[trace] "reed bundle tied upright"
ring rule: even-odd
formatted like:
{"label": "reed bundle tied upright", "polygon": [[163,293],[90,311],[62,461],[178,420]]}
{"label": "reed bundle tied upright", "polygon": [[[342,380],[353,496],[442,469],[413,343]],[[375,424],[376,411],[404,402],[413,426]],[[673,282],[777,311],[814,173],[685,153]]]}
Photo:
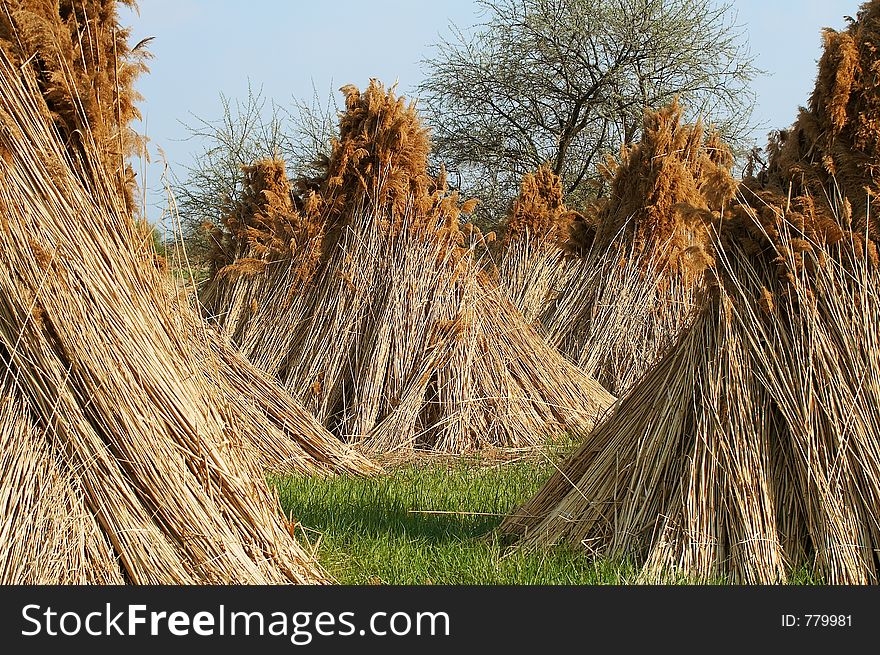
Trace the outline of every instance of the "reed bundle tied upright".
{"label": "reed bundle tied upright", "polygon": [[547,164],[533,172],[524,175],[518,197],[513,201],[509,213],[502,226],[503,237],[499,247],[498,280],[502,289],[530,323],[536,321],[556,298],[559,289],[563,287],[572,269],[570,258],[566,257],[565,247],[571,222],[577,214],[567,209],[564,203],[562,182]]}
{"label": "reed bundle tied upright", "polygon": [[714,132],[707,136],[700,124],[683,124],[681,107],[676,102],[664,108],[646,113],[642,141],[622,151],[619,160],[610,159],[602,170],[610,185],[609,195],[596,202],[587,212],[573,216],[565,246],[572,258],[555,300],[547,306],[539,318],[551,342],[613,393],[620,394],[633,384],[674,340],[690,318],[704,269],[710,263],[708,226],[717,219],[736,188],[730,173],[734,157]]}
{"label": "reed bundle tied upright", "polygon": [[[3,583],[240,583],[325,582],[327,576],[293,536],[294,524],[287,519],[263,478],[265,468],[318,472],[375,470],[373,465],[340,444],[278,386],[207,330],[184,298],[172,296],[120,194],[120,189],[87,131],[73,148],[48,105],[33,69],[19,67],[0,50],[0,355],[3,361],[0,389],[0,535]],[[45,46],[42,57],[63,57],[63,53]],[[66,83],[75,94],[76,81],[68,76]]]}
{"label": "reed bundle tied upright", "polygon": [[[379,451],[413,447],[462,452],[488,446],[522,446],[539,444],[551,435],[588,430],[612,399],[601,387],[567,362],[533,330],[501,291],[482,272],[474,248],[485,238],[458,218],[474,206],[449,190],[443,172],[436,178],[426,172],[430,141],[414,107],[373,81],[364,92],[345,86],[346,107],[324,176],[299,182],[286,201],[283,185],[262,189],[262,207],[243,220],[238,212],[224,230],[233,243],[246,223],[247,254],[220,268],[203,291],[209,311],[252,361],[281,380],[335,435]],[[254,171],[277,167],[263,162]]]}
{"label": "reed bundle tied upright", "polygon": [[[645,579],[655,581],[677,576],[705,579],[719,576],[742,583],[771,583],[785,580],[793,571],[806,568],[828,583],[877,583],[880,576],[880,346],[880,282],[870,189],[876,188],[875,166],[864,158],[865,150],[847,151],[859,126],[879,120],[876,86],[855,83],[846,104],[856,108],[838,128],[839,140],[823,130],[795,156],[783,150],[774,151],[766,171],[744,183],[711,238],[713,266],[706,271],[709,283],[694,321],[662,359],[621,399],[615,411],[536,496],[506,519],[502,528],[528,545],[564,542],[580,544],[596,554],[629,557],[641,565]],[[827,80],[860,79],[856,71],[876,69],[880,1],[863,4],[857,19],[844,34],[828,33],[815,92],[791,133],[808,134],[803,125],[827,124],[838,114],[840,96],[826,93]],[[828,168],[855,160],[845,187]],[[839,57],[837,44],[850,41],[860,57]]]}

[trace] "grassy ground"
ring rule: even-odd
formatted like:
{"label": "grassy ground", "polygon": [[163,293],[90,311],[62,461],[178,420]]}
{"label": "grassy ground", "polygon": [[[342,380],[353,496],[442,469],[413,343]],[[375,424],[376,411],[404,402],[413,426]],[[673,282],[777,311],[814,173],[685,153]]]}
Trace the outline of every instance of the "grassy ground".
{"label": "grassy ground", "polygon": [[489,461],[471,458],[435,459],[392,465],[387,475],[371,478],[347,476],[324,480],[304,477],[277,478],[273,480],[286,510],[308,528],[309,539],[318,545],[320,561],[341,584],[618,584],[626,581],[633,573],[625,567],[593,562],[582,554],[559,548],[544,552],[522,553],[505,550],[494,531],[506,513],[534,493],[551,473],[552,465],[546,457],[532,455],[510,461]]}
{"label": "grassy ground", "polygon": [[[553,455],[533,455],[512,459],[434,458],[390,465],[386,475],[368,478],[350,476],[322,479],[295,476],[272,479],[286,511],[307,528],[307,539],[318,548],[319,560],[340,584],[581,584],[628,584],[635,581],[635,568],[627,564],[593,560],[584,553],[561,548],[538,552],[523,552],[504,548],[495,529],[507,512],[530,497],[551,474]],[[807,572],[797,572],[792,577],[793,584],[817,584]],[[724,584],[725,580],[714,580],[707,583]]]}

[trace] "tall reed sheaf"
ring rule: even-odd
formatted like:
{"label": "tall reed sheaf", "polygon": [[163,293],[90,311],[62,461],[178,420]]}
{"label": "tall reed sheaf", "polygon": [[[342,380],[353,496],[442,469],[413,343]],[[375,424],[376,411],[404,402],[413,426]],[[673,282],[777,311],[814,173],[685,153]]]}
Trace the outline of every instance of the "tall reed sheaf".
{"label": "tall reed sheaf", "polygon": [[559,290],[564,284],[571,269],[571,260],[564,255],[570,225],[576,214],[565,207],[561,179],[546,165],[533,172],[524,175],[518,197],[513,201],[508,215],[502,226],[503,237],[499,246],[498,279],[502,289],[529,322],[535,322],[555,299]]}
{"label": "tall reed sheaf", "polygon": [[135,79],[146,70],[145,60],[150,56],[144,47],[149,39],[130,47],[131,29],[120,25],[118,11],[120,5],[136,9],[136,0],[3,0],[0,4],[0,47],[14,64],[28,66],[33,72],[52,118],[68,145],[82,155],[94,153],[117,186],[129,212],[135,212],[135,176],[127,157],[140,153],[144,139],[131,128],[132,121],[141,117],[136,104],[141,98],[134,88]]}
{"label": "tall reed sheaf", "polygon": [[119,196],[119,185],[105,168],[95,140],[84,133],[80,148],[71,148],[63,128],[47,108],[46,90],[31,67],[19,67],[0,52],[0,352],[3,362],[0,390],[0,459],[0,517],[2,580],[7,583],[106,582],[157,583],[240,583],[321,582],[327,579],[312,555],[302,548],[263,477],[266,467],[314,473],[342,470],[371,471],[372,465],[342,446],[284,391],[207,330],[184,298],[172,295],[138,234],[138,227]]}
{"label": "tall reed sheaf", "polygon": [[[414,108],[374,81],[364,92],[345,86],[346,108],[323,177],[298,182],[281,224],[246,232],[247,255],[219,269],[204,291],[209,311],[255,364],[279,378],[337,436],[382,451],[415,447],[463,452],[486,446],[530,446],[562,431],[587,431],[612,399],[602,388],[564,360],[533,331],[512,304],[481,271],[473,249],[484,237],[460,224],[459,215],[474,208],[448,189],[444,173],[435,178],[426,172],[430,140]],[[239,225],[266,226],[262,208],[243,221],[237,214],[226,230],[231,236]],[[265,207],[284,194],[264,189]],[[214,298],[235,299],[219,307]]]}
{"label": "tall reed sheaf", "polygon": [[[855,203],[876,185],[875,167],[862,150],[852,150],[852,134],[877,120],[877,87],[855,82],[846,103],[867,113],[849,113],[834,135],[823,131],[802,145],[799,157],[776,149],[763,175],[744,183],[711,237],[712,266],[706,270],[708,284],[694,321],[656,365],[620,401],[615,411],[535,497],[505,520],[503,528],[530,545],[570,541],[601,555],[626,556],[640,563],[645,579],[655,581],[677,576],[705,579],[717,576],[748,584],[784,581],[794,569],[807,568],[827,583],[877,583],[880,573],[880,357],[878,353],[880,282],[870,201]],[[841,95],[826,93],[828,80],[858,80],[859,71],[875,69],[880,2],[867,2],[845,34],[826,32],[826,46],[810,108],[803,110],[793,133],[805,125],[829,125],[840,115]],[[846,187],[828,168],[852,161],[861,162],[849,170]],[[850,41],[859,58],[837,56],[839,43]]]}
{"label": "tall reed sheaf", "polygon": [[[200,295],[203,311],[211,321],[230,330],[229,336],[233,342],[238,342],[246,330],[251,317],[257,312],[267,290],[263,287],[269,262],[284,258],[291,269],[292,279],[283,281],[289,288],[283,291],[285,297],[294,294],[310,281],[320,260],[324,227],[306,212],[297,210],[284,162],[278,159],[260,160],[244,169],[244,188],[241,198],[222,224],[211,228],[213,246],[211,254],[208,283],[202,288]],[[265,297],[277,299],[281,289]]]}
{"label": "tall reed sheaf", "polygon": [[571,257],[554,302],[546,306],[539,319],[551,342],[614,393],[620,394],[633,384],[675,339],[691,316],[705,266],[710,263],[709,226],[720,218],[723,206],[732,198],[736,186],[731,176],[732,154],[714,133],[707,136],[701,126],[682,124],[682,109],[675,103],[660,110],[646,112],[642,141],[623,150],[619,160],[612,160],[602,169],[610,184],[609,195],[571,222],[565,245]]}

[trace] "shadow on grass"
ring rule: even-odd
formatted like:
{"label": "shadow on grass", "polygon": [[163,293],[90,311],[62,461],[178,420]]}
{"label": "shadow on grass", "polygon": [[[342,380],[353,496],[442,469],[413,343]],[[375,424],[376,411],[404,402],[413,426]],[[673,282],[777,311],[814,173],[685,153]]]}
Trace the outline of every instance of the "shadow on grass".
{"label": "shadow on grass", "polygon": [[484,537],[500,524],[504,514],[486,516],[444,505],[442,509],[427,506],[417,494],[408,494],[398,486],[377,479],[315,484],[309,480],[287,479],[276,483],[282,506],[287,514],[308,528],[323,532],[379,537],[389,535],[438,543],[452,541],[476,540]]}
{"label": "shadow on grass", "polygon": [[508,550],[497,529],[504,516],[535,493],[551,472],[551,468],[534,462],[513,462],[483,467],[463,460],[459,462],[395,468],[386,475],[367,478],[348,476],[321,479],[298,476],[270,478],[285,511],[299,522],[309,543],[317,543],[322,563],[339,582],[346,584],[617,584],[626,573],[586,557],[584,553],[556,547],[536,552]]}

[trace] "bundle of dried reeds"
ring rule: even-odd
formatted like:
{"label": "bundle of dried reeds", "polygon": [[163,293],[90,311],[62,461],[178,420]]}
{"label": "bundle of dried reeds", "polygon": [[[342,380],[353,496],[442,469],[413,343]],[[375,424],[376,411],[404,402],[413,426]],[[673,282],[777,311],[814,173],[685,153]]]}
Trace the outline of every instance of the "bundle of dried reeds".
{"label": "bundle of dried reeds", "polygon": [[[320,226],[320,261],[303,276],[303,259],[277,247],[260,256],[258,247],[238,261],[244,265],[256,256],[266,263],[253,275],[260,283],[240,286],[253,294],[227,311],[213,306],[212,314],[225,316],[225,330],[253,362],[281,379],[331,431],[347,441],[359,441],[376,450],[419,447],[462,452],[483,446],[532,446],[557,433],[588,430],[612,399],[601,387],[563,359],[527,323],[496,285],[487,279],[473,253],[481,234],[459,228],[459,213],[473,208],[448,191],[444,174],[435,179],[427,174],[428,136],[413,108],[374,81],[364,93],[346,86],[346,109],[324,178],[300,184],[300,194],[293,203],[303,221]],[[251,242],[259,246],[274,240],[252,235]]]}
{"label": "bundle of dried reeds", "polygon": [[[282,390],[219,341],[181,299],[170,297],[164,279],[152,264],[152,252],[138,246],[136,225],[93,151],[71,152],[47,111],[32,73],[17,68],[0,52],[0,331],[3,377],[2,422],[4,467],[0,473],[0,496],[4,503],[2,553],[5,581],[32,582],[232,583],[319,582],[327,579],[311,555],[299,545],[263,477],[262,463],[313,471],[347,467],[370,468],[366,462],[343,447]],[[48,480],[59,495],[34,495],[34,483]],[[56,521],[55,512],[66,511],[69,521]]]}
{"label": "bundle of dried reeds", "polygon": [[[880,278],[875,266],[845,266],[857,247],[849,241],[846,256],[812,241],[813,273],[801,270],[792,280],[780,280],[776,263],[751,256],[732,240],[719,252],[717,268],[725,283],[710,292],[696,320],[672,348],[619,403],[615,411],[533,499],[505,520],[503,529],[519,536],[524,544],[577,543],[595,555],[629,558],[642,566],[643,580],[655,582],[681,577],[701,580],[722,577],[735,582],[768,584],[784,580],[794,569],[809,567],[828,583],[877,583],[879,571],[874,553],[879,547],[880,453],[880,361],[876,347],[880,318],[876,310]],[[797,262],[786,253],[775,251],[777,257],[796,272]],[[789,240],[791,225],[780,218],[778,229]]]}
{"label": "bundle of dried reeds", "polygon": [[565,246],[568,236],[569,226],[575,215],[564,206],[562,182],[547,164],[534,172],[524,175],[519,195],[513,202],[508,216],[502,225],[503,237],[500,242],[498,268],[498,280],[503,290],[529,322],[536,321],[554,300],[573,268],[571,259],[565,256]]}
{"label": "bundle of dried reeds", "polygon": [[[786,579],[794,568],[808,567],[829,584],[880,582],[880,357],[878,353],[880,282],[876,240],[871,228],[871,202],[855,208],[848,190],[835,181],[839,194],[817,197],[802,170],[786,162],[787,154],[775,150],[762,180],[752,179],[743,185],[712,238],[713,264],[698,316],[669,352],[624,396],[611,415],[535,497],[505,520],[503,528],[530,545],[561,541],[579,544],[594,553],[631,558],[641,565],[645,580],[655,581],[677,576],[706,579],[718,576],[745,583],[771,583]],[[848,137],[837,140],[824,133],[804,148],[819,162],[859,158],[864,153],[848,152]],[[850,32],[866,34],[880,15],[880,1],[865,4]],[[826,83],[826,63],[837,47],[829,38],[813,99]],[[794,175],[790,195],[779,192],[779,176],[787,170]],[[860,125],[880,122],[870,111],[846,119]],[[860,180],[857,194],[875,182],[871,175]],[[839,135],[851,134],[855,125],[840,125]],[[861,107],[880,107],[866,100]]]}
{"label": "bundle of dried reeds", "polygon": [[718,218],[737,187],[729,173],[734,159],[715,133],[705,137],[702,126],[682,124],[680,106],[675,103],[660,110],[646,112],[643,141],[623,151],[619,162],[610,160],[603,171],[610,182],[610,194],[572,222],[566,248],[575,256],[555,300],[547,306],[540,319],[551,342],[614,393],[622,393],[661,355],[691,318],[703,271],[710,262],[707,227]]}
{"label": "bundle of dried reeds", "polygon": [[286,293],[291,294],[310,281],[320,260],[324,227],[309,212],[297,210],[284,162],[279,159],[260,160],[244,170],[244,191],[224,224],[211,227],[213,248],[211,254],[208,280],[200,291],[200,298],[205,312],[217,326],[233,330],[228,336],[234,343],[240,340],[252,314],[256,312],[266,279],[263,275],[270,261],[281,258],[297,273]]}
{"label": "bundle of dried reeds", "polygon": [[1,0],[0,5],[0,46],[14,64],[28,67],[33,71],[53,120],[65,138],[69,148],[93,152],[114,181],[130,213],[135,210],[135,178],[133,169],[127,161],[128,156],[140,153],[144,139],[130,127],[133,120],[141,118],[136,104],[142,97],[133,89],[136,78],[146,70],[145,61],[150,55],[145,48],[149,38],[132,47],[129,42],[131,30],[119,24],[118,5],[137,8],[135,0]]}

